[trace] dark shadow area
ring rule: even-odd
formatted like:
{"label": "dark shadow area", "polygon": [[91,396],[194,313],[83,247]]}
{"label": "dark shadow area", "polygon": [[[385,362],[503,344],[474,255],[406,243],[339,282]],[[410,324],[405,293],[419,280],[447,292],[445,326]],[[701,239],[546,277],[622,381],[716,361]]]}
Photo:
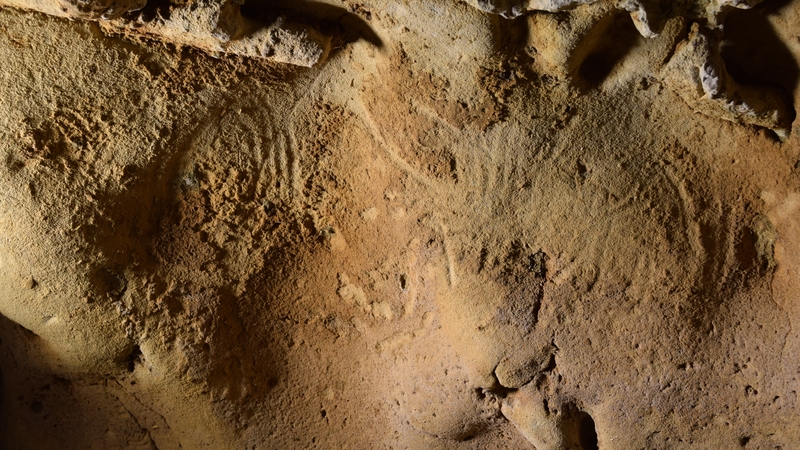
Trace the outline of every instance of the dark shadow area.
{"label": "dark shadow area", "polygon": [[126,368],[129,373],[133,373],[136,367],[136,365],[140,363],[143,355],[139,345],[135,344],[131,351],[125,359]]}
{"label": "dark shadow area", "polygon": [[84,380],[69,380],[54,373],[42,361],[42,356],[49,354],[41,349],[46,343],[33,333],[0,314],[0,335],[2,339],[2,351],[0,355],[0,414],[0,449],[129,448],[130,442],[143,441],[148,438],[148,432],[140,423],[141,417],[136,417],[119,401],[119,392],[107,388],[109,382],[98,377],[86,376]]}
{"label": "dark shadow area", "polygon": [[[359,40],[364,40],[379,48],[383,48],[383,42],[374,31],[369,23],[372,18],[372,11],[362,5],[352,7],[353,11],[327,4],[307,1],[246,0],[238,10],[244,18],[256,24],[267,27],[279,20],[288,20],[314,26],[324,34],[334,37],[334,49]],[[128,20],[150,22],[158,18],[169,21],[172,8],[192,8],[193,0],[149,0],[142,9],[129,11],[122,15]],[[238,17],[237,5],[220,0],[219,4],[222,11],[229,11]]]}
{"label": "dark shadow area", "polygon": [[587,51],[588,55],[578,64],[576,83],[580,88],[595,88],[601,85],[611,74],[618,65],[643,39],[627,13],[614,14],[609,18],[610,22],[603,21],[579,44],[578,48],[595,47]]}
{"label": "dark shadow area", "polygon": [[242,15],[246,18],[265,25],[273,23],[280,17],[316,26],[322,32],[340,38],[335,44],[342,45],[358,41],[362,39],[379,48],[383,48],[383,42],[373,29],[369,22],[372,18],[372,11],[362,6],[350,11],[344,8],[332,5],[302,0],[285,1],[281,0],[246,0],[241,8]]}
{"label": "dark shadow area", "polygon": [[173,2],[169,0],[149,0],[141,10],[135,11],[130,11],[122,16],[130,20],[136,20],[139,16],[145,22],[149,22],[159,17],[163,18],[165,20],[169,20],[170,16],[170,8],[173,4],[177,4],[177,2]]}
{"label": "dark shadow area", "polygon": [[791,2],[787,0],[769,1],[764,5],[751,10],[735,10],[730,12],[725,21],[721,54],[730,75],[739,83],[745,85],[771,87],[780,90],[794,114],[793,99],[800,80],[800,67],[787,47],[778,35],[769,21],[768,16],[777,14]]}
{"label": "dark shadow area", "polygon": [[[6,415],[6,409],[4,401],[5,386],[3,374],[2,365],[0,365],[0,443],[6,442],[6,427],[7,427],[5,419]],[[2,341],[0,339],[0,345],[2,345]]]}
{"label": "dark shadow area", "polygon": [[584,412],[578,418],[578,434],[579,440],[582,450],[599,450],[598,443],[598,437],[596,431],[595,423],[593,419],[589,414]]}

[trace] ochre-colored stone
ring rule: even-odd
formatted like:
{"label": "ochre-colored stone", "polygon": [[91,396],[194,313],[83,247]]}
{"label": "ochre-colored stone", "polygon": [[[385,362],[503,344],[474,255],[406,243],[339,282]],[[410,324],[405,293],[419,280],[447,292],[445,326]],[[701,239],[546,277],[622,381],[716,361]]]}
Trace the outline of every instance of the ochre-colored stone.
{"label": "ochre-colored stone", "polygon": [[800,100],[800,1],[412,1],[408,0],[232,2],[176,0],[162,3],[0,0],[0,276],[0,449],[540,449],[797,449],[800,436],[797,379],[800,362],[800,141],[795,112]]}

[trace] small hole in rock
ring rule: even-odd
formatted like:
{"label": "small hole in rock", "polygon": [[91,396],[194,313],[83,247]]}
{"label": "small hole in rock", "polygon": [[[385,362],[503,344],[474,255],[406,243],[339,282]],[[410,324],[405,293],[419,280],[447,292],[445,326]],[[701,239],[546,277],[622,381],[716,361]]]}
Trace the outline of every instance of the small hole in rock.
{"label": "small hole in rock", "polygon": [[578,175],[582,178],[586,178],[588,175],[588,170],[586,166],[586,165],[579,161],[578,161],[577,165],[577,169]]}
{"label": "small hole in rock", "polygon": [[128,372],[132,373],[135,369],[137,362],[140,362],[142,354],[141,350],[139,345],[134,345],[130,353],[126,359],[127,367]]}

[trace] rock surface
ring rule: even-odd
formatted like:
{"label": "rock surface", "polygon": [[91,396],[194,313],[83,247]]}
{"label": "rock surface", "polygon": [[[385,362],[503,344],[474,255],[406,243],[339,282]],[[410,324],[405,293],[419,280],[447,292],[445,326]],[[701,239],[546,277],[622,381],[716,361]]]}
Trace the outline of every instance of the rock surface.
{"label": "rock surface", "polygon": [[4,0],[0,15],[0,341],[0,447],[12,449],[334,449],[675,449],[796,448],[800,438],[800,405],[797,398],[800,345],[800,134],[795,110],[800,102],[800,2],[656,2],[479,2],[399,0],[253,3],[175,2],[160,4]]}
{"label": "rock surface", "polygon": [[325,60],[330,49],[331,39],[310,26],[287,20],[284,15],[256,16],[259,20],[244,17],[241,10],[243,2],[239,0],[193,0],[177,3],[140,0],[1,0],[0,5],[31,10],[72,19],[100,20],[106,32],[151,36],[161,41],[190,46],[203,50],[213,55],[229,54],[268,59],[275,62],[311,67]]}

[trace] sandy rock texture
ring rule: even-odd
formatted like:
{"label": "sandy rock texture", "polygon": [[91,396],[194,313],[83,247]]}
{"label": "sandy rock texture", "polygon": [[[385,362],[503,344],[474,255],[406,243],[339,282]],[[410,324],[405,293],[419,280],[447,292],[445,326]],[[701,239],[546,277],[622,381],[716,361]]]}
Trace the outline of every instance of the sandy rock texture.
{"label": "sandy rock texture", "polygon": [[337,0],[290,2],[0,0],[0,212],[0,447],[11,449],[667,449],[800,449],[800,130],[795,112],[800,102],[800,1],[577,1]]}

